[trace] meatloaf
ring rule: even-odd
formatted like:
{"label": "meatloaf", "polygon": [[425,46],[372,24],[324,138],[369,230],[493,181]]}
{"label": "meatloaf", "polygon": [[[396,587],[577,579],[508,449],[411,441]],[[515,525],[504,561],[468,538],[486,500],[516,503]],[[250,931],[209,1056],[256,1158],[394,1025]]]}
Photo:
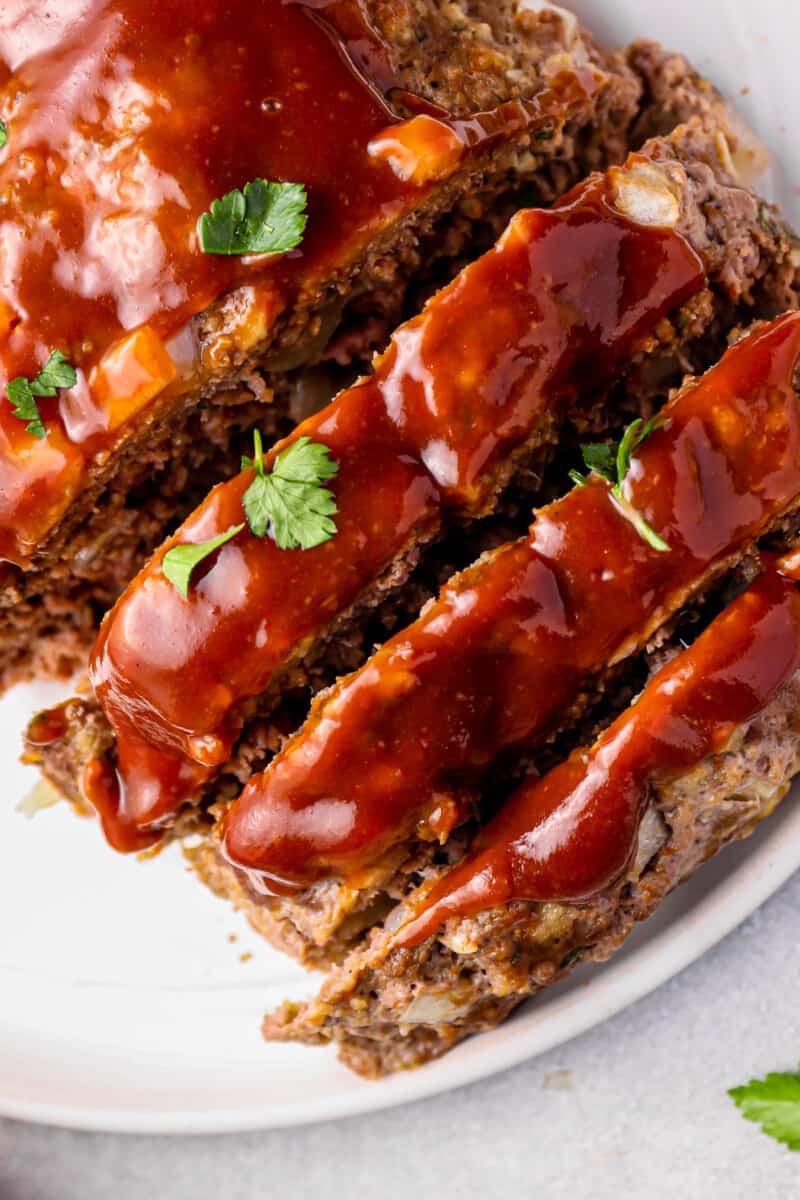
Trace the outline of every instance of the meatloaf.
{"label": "meatloaf", "polygon": [[800,414],[796,384],[800,347],[800,314],[793,311],[740,340],[706,376],[689,382],[660,413],[662,424],[635,452],[621,487],[594,473],[560,501],[538,510],[528,535],[484,555],[479,562],[450,581],[417,621],[391,638],[358,670],[315,699],[309,718],[262,773],[254,776],[223,816],[222,858],[242,870],[252,892],[291,893],[265,903],[274,916],[314,939],[314,956],[339,954],[360,912],[374,917],[375,906],[399,891],[460,825],[484,814],[498,786],[492,769],[513,773],[515,760],[538,762],[555,734],[571,726],[614,682],[638,651],[747,556],[757,540],[777,527],[794,536],[800,499],[800,468],[795,442]]}
{"label": "meatloaf", "polygon": [[[730,146],[721,128],[698,119],[666,140],[654,140],[622,173],[591,180],[551,212],[519,212],[497,246],[430,302],[422,315],[400,329],[372,374],[297,429],[291,438],[312,437],[339,456],[337,537],[310,552],[287,552],[245,530],[217,553],[203,579],[181,596],[161,571],[162,558],[176,545],[212,539],[237,523],[252,469],[217,489],[141,574],[106,621],[93,657],[92,677],[115,730],[145,742],[154,756],[139,780],[150,798],[159,792],[158,811],[139,815],[140,833],[174,815],[227,760],[239,730],[257,706],[261,717],[291,682],[302,683],[325,645],[358,627],[364,610],[405,578],[422,548],[449,521],[476,517],[495,504],[504,483],[524,461],[550,452],[566,415],[595,424],[626,403],[644,409],[685,369],[706,365],[733,324],[795,302],[794,238],[777,214],[730,177]],[[507,379],[491,365],[498,353],[517,355],[516,377]],[[627,388],[603,405],[622,358],[627,358]],[[247,589],[224,585],[230,564],[248,577]],[[655,197],[663,206],[637,220],[628,210]],[[564,295],[568,295],[573,335],[565,346],[558,324],[566,320]],[[225,594],[224,612],[207,598],[215,579]],[[266,613],[272,614],[269,639],[258,634]],[[394,411],[399,388],[410,416]],[[138,808],[128,779],[128,812]],[[465,329],[471,330],[469,358],[463,352]],[[165,640],[170,646],[169,661],[159,662]],[[428,411],[426,395],[436,395],[434,414]],[[364,526],[362,512],[371,511],[374,526]],[[562,253],[564,238],[577,250]]]}
{"label": "meatloaf", "polygon": [[[36,670],[66,671],[78,663],[102,613],[154,545],[240,457],[243,433],[259,421],[271,438],[291,426],[297,405],[313,405],[334,391],[319,363],[362,360],[400,314],[411,285],[422,287],[437,258],[446,277],[469,246],[481,243],[510,194],[525,185],[547,202],[590,168],[623,157],[633,125],[645,117],[640,79],[621,57],[605,55],[565,12],[518,3],[356,0],[288,5],[272,0],[198,6],[189,0],[158,6],[139,0],[54,8],[41,28],[23,0],[15,0],[1,15],[4,59],[0,64],[0,116],[8,139],[0,154],[4,249],[0,269],[0,354],[4,400],[0,408],[0,559],[2,563],[0,687]],[[278,224],[270,225],[258,204],[275,203]]]}
{"label": "meatloaf", "polygon": [[[755,539],[786,519],[797,503],[800,483],[790,435],[798,416],[793,377],[800,346],[800,317],[793,312],[740,342],[707,377],[690,384],[666,407],[667,424],[639,450],[623,512],[608,483],[597,478],[539,513],[529,536],[485,556],[479,564],[454,580],[417,623],[387,642],[367,666],[316,702],[309,720],[263,775],[252,778],[227,818],[227,857],[248,870],[249,890],[219,859],[213,838],[193,854],[211,884],[243,903],[260,929],[310,961],[335,956],[421,868],[448,834],[472,814],[479,775],[503,752],[542,743],[591,700],[612,665],[631,655],[685,603],[741,558]],[[49,777],[74,797],[82,783],[107,822],[109,815],[96,791],[97,752],[107,749],[98,715],[80,701],[61,714],[64,725],[53,730],[47,718],[30,730],[32,756],[40,758]],[[701,482],[723,470],[730,482],[723,498],[710,482],[686,494],[670,480],[675,462],[694,460]],[[670,553],[664,555],[643,539],[629,515],[632,508],[645,514],[670,539]],[[290,899],[257,898],[265,883],[302,889]],[[316,797],[324,797],[324,847],[317,840]],[[290,809],[299,812],[303,836],[296,833]],[[551,636],[563,621],[571,614],[562,639]]]}
{"label": "meatloaf", "polygon": [[471,1034],[494,1027],[526,998],[569,973],[578,963],[606,960],[623,942],[636,923],[651,914],[671,890],[721,847],[746,835],[780,803],[800,765],[800,604],[797,556],[766,571],[688,647],[655,673],[637,700],[589,748],[579,749],[545,776],[524,782],[476,839],[468,856],[455,868],[435,872],[325,982],[316,1000],[304,1005],[288,1004],[264,1021],[268,1039],[337,1044],[342,1061],[361,1074],[372,1077],[425,1062]]}

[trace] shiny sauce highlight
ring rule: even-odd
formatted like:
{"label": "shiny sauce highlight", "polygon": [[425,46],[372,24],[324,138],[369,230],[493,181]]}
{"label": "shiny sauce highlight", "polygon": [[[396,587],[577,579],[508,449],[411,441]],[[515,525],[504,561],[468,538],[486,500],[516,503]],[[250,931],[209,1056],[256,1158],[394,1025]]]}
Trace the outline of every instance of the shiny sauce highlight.
{"label": "shiny sauce highlight", "polygon": [[492,552],[448,584],[420,619],[386,643],[364,666],[315,703],[309,719],[265,771],[251,779],[227,816],[224,849],[231,862],[249,871],[254,885],[280,892],[356,871],[411,834],[441,836],[466,813],[478,792],[480,773],[505,750],[542,741],[578,698],[586,682],[635,649],[716,570],[742,551],[800,498],[800,404],[792,381],[800,358],[800,314],[792,312],[738,343],[708,374],[688,385],[666,406],[667,423],[639,448],[626,481],[625,496],[672,548],[665,554],[650,548],[618,508],[606,483],[596,477],[538,513],[528,536]]}
{"label": "shiny sauce highlight", "polygon": [[93,764],[83,783],[102,815],[108,836],[118,848],[136,847],[149,838],[224,764],[241,729],[246,701],[280,682],[280,671],[412,544],[436,533],[447,510],[477,516],[489,505],[504,458],[532,437],[551,441],[568,408],[597,401],[636,342],[650,333],[662,316],[705,285],[704,271],[696,254],[677,231],[637,224],[614,210],[611,184],[605,176],[594,176],[551,210],[526,210],[516,215],[498,244],[428,303],[423,313],[400,328],[371,375],[303,423],[273,454],[304,434],[328,446],[340,469],[332,485],[338,508],[336,537],[311,551],[285,551],[245,529],[202,566],[185,600],[160,571],[164,552],[176,543],[204,542],[243,520],[241,498],[252,477],[249,470],[216,489],[133,582],[104,623],[92,657],[90,677],[117,738],[117,764]]}
{"label": "shiny sauce highlight", "polygon": [[725,749],[735,732],[755,718],[800,667],[800,596],[795,578],[770,568],[714,621],[687,650],[675,657],[652,678],[642,694],[590,749],[581,748],[542,778],[528,780],[515,791],[497,815],[477,836],[467,859],[444,876],[394,936],[394,945],[411,947],[433,935],[450,917],[466,917],[513,900],[574,902],[586,900],[610,887],[623,875],[635,853],[641,817],[654,790]]}

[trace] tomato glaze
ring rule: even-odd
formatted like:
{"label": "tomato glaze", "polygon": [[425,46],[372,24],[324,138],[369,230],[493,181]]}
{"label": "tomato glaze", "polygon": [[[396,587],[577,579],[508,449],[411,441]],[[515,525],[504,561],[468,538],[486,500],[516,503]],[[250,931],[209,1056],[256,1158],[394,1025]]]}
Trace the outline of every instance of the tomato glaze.
{"label": "tomato glaze", "polygon": [[707,375],[689,383],[665,408],[666,423],[638,449],[625,481],[624,497],[670,545],[669,553],[658,552],[640,537],[603,480],[596,477],[538,513],[529,535],[494,551],[449,583],[420,619],[385,643],[367,663],[315,703],[308,721],[264,771],[251,779],[228,813],[224,850],[233,863],[248,870],[255,885],[283,892],[359,869],[414,832],[439,837],[442,811],[458,820],[478,792],[480,773],[505,750],[540,743],[578,699],[585,683],[634,650],[716,572],[733,560],[800,498],[800,403],[793,383],[800,353],[800,314],[791,312],[741,341]]}
{"label": "tomato glaze", "polygon": [[553,440],[567,410],[595,404],[618,374],[620,363],[666,314],[705,285],[702,263],[679,231],[636,223],[615,209],[614,175],[591,177],[552,209],[520,211],[496,246],[429,302],[421,315],[399,328],[371,376],[344,392],[273,451],[273,456],[296,437],[307,436],[328,446],[340,469],[332,485],[338,508],[336,537],[311,551],[287,551],[245,529],[203,565],[184,599],[160,571],[164,552],[176,543],[205,541],[243,521],[241,497],[253,477],[249,470],[216,489],[133,582],[104,623],[90,663],[93,686],[117,737],[118,763],[93,764],[83,781],[114,845],[125,850],[158,836],[158,827],[193,797],[227,759],[241,729],[247,700],[279,685],[281,670],[410,547],[436,533],[447,512],[477,516],[489,506],[510,455],[527,444]]}
{"label": "tomato glaze", "polygon": [[477,836],[466,860],[443,877],[393,938],[396,945],[413,947],[432,935],[450,917],[465,917],[515,899],[535,901],[581,901],[599,893],[621,877],[635,852],[640,821],[653,789],[690,770],[706,758],[725,749],[733,734],[761,711],[798,669],[800,662],[800,604],[795,571],[786,575],[778,567],[766,571],[702,633],[689,649],[674,658],[654,676],[636,702],[618,718],[590,749],[581,748],[542,778],[528,780],[515,791],[498,814]]}
{"label": "tomato glaze", "polygon": [[[260,342],[282,313],[354,263],[365,246],[417,204],[471,152],[522,129],[557,125],[599,85],[592,71],[566,72],[538,95],[461,119],[423,113],[401,123],[384,98],[396,86],[387,52],[358,0],[287,4],[279,0],[169,0],[64,0],[45,6],[9,0],[0,16],[0,114],[9,134],[0,163],[0,558],[23,566],[81,489],[89,467],[101,465],[136,416],[159,400],[194,388],[219,365],[189,319],[235,288],[237,302],[226,320],[246,327],[248,345]],[[258,177],[306,185],[309,221],[300,247],[282,256],[221,256],[203,253],[198,240],[198,219],[214,200]],[[48,436],[37,440],[13,414],[4,387],[15,376],[34,377],[56,348],[78,369],[77,385],[39,403]]]}

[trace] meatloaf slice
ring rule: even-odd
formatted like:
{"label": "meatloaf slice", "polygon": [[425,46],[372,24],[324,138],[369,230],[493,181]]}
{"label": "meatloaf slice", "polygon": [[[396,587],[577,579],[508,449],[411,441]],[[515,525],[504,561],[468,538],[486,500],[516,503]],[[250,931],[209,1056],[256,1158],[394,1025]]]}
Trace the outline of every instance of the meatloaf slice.
{"label": "meatloaf slice", "polygon": [[[576,718],[614,676],[614,670],[750,549],[754,540],[785,521],[800,499],[800,480],[789,434],[799,416],[793,379],[800,347],[800,317],[793,312],[743,340],[703,379],[690,383],[666,408],[668,424],[640,448],[626,499],[669,537],[671,552],[663,554],[643,540],[603,481],[595,480],[538,513],[529,536],[493,552],[452,582],[416,624],[387,642],[369,665],[317,701],[310,719],[263,775],[252,778],[227,817],[227,857],[248,869],[238,877],[222,855],[213,832],[191,850],[198,871],[215,890],[226,893],[267,936],[313,964],[335,957],[412,884],[417,873],[459,846],[445,839],[474,810],[479,778],[502,752],[543,751],[552,735]],[[42,760],[46,774],[69,795],[80,796],[81,773],[112,749],[110,733],[92,704],[77,701],[59,715],[60,727],[47,718],[30,729],[31,757]],[[694,461],[701,485],[688,497],[669,474],[684,459]],[[318,843],[314,797],[325,797],[325,847]],[[293,896],[265,896],[263,883],[300,886]],[[343,826],[335,813],[342,806],[356,841],[329,835]],[[551,639],[560,610],[569,614],[569,637]],[[721,474],[730,483],[722,504],[712,482]],[[302,838],[286,808],[301,812]]]}
{"label": "meatloaf slice", "polygon": [[[224,765],[243,725],[269,711],[290,684],[303,683],[320,650],[360,623],[363,613],[405,578],[422,548],[450,522],[473,520],[495,506],[503,486],[523,463],[549,455],[567,416],[596,425],[625,402],[644,409],[687,364],[701,365],[736,320],[794,300],[793,240],[776,215],[728,175],[729,143],[718,126],[698,119],[601,177],[592,177],[551,210],[517,213],[498,245],[431,300],[421,315],[399,329],[371,377],[350,388],[273,450],[271,458],[304,435],[327,446],[338,460],[336,537],[308,552],[287,551],[243,528],[208,564],[184,597],[163,573],[162,561],[175,545],[206,541],[241,523],[243,493],[251,484],[252,468],[216,490],[142,572],[106,620],[92,659],[92,679],[119,741],[117,768],[125,789],[124,818],[129,832],[116,831],[116,844],[151,841]],[[629,389],[603,405],[624,361]],[[115,820],[112,800],[105,812],[110,834]]]}
{"label": "meatloaf slice", "polygon": [[[81,11],[65,6],[49,15],[47,45],[32,40],[25,3],[13,0],[0,75],[0,115],[10,133],[0,161],[4,246],[0,284],[0,383],[37,389],[16,412],[6,398],[0,406],[0,687],[36,670],[66,671],[82,657],[97,620],[151,548],[239,460],[242,432],[261,418],[272,435],[287,431],[291,396],[319,391],[319,361],[367,356],[401,312],[411,284],[421,285],[439,258],[445,278],[470,245],[481,244],[509,194],[528,183],[540,201],[548,201],[591,167],[621,158],[638,114],[642,83],[621,57],[606,56],[569,17],[511,0],[490,5],[422,0],[346,0],[328,5],[259,0],[198,8],[191,0],[155,7],[146,0],[116,0]],[[203,253],[197,221],[213,202],[262,177],[306,186],[308,219],[293,218],[300,247],[278,254]],[[56,351],[68,361],[53,384],[39,374]]]}
{"label": "meatloaf slice", "polygon": [[800,604],[796,557],[789,576],[771,567],[685,650],[653,676],[640,696],[589,749],[578,750],[547,775],[524,784],[477,839],[467,859],[453,870],[440,870],[393,912],[379,931],[326,979],[317,999],[305,1005],[287,1004],[264,1022],[267,1039],[337,1044],[344,1063],[368,1078],[424,1063],[469,1035],[494,1027],[524,1000],[570,972],[579,962],[605,960],[621,945],[636,923],[651,914],[668,893],[721,847],[748,834],[783,798],[800,767]]}
{"label": "meatloaf slice", "polygon": [[[417,621],[388,640],[364,666],[315,699],[309,718],[262,773],[252,777],[224,817],[224,858],[243,870],[253,892],[296,893],[267,903],[279,920],[296,919],[304,934],[316,933],[323,952],[342,948],[320,936],[338,933],[330,914],[345,928],[360,908],[371,912],[387,877],[390,897],[417,866],[419,843],[446,843],[450,831],[472,817],[479,805],[482,780],[501,764],[542,754],[553,736],[580,716],[654,635],[740,561],[758,539],[793,518],[800,501],[800,469],[795,440],[800,414],[796,384],[800,347],[800,315],[794,311],[744,338],[703,378],[690,381],[662,410],[663,425],[637,449],[622,490],[595,475],[537,514],[528,535],[484,555],[476,565],[453,578]],[[310,898],[310,912],[295,915]]]}

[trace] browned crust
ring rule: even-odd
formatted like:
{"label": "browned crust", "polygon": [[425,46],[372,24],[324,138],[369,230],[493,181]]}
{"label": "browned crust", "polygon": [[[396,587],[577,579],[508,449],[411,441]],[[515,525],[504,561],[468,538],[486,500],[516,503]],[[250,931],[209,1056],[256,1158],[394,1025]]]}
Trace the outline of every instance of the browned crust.
{"label": "browned crust", "polygon": [[[647,816],[648,831],[634,862],[623,878],[584,904],[515,902],[465,920],[451,919],[439,934],[412,950],[392,949],[388,932],[374,931],[367,947],[355,952],[325,981],[317,999],[306,1005],[287,1004],[264,1020],[266,1038],[319,1044],[334,1040],[345,1063],[360,1074],[372,1077],[427,1062],[470,1034],[494,1027],[525,999],[568,974],[579,962],[604,961],[622,944],[637,922],[649,916],[670,892],[724,845],[749,835],[783,798],[800,766],[800,671],[753,721],[739,730],[726,749],[670,784],[652,790]],[[452,1017],[444,1020],[448,1004]]]}

